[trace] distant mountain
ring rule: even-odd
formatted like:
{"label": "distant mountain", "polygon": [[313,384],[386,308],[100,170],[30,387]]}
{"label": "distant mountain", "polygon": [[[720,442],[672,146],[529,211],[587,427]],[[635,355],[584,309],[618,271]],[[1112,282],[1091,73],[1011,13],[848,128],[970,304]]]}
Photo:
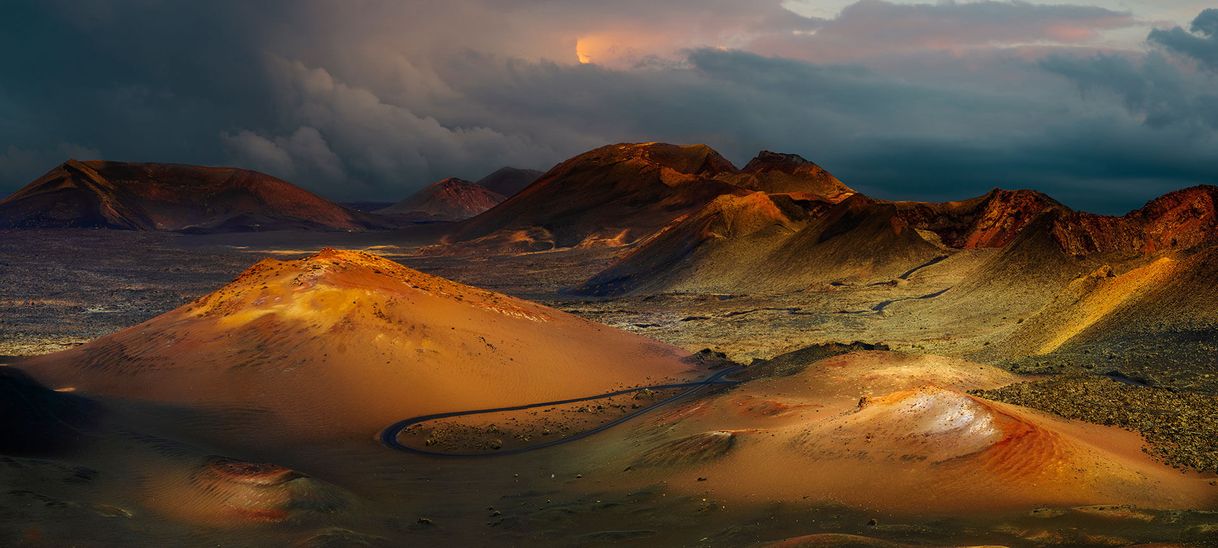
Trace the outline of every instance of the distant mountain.
{"label": "distant mountain", "polygon": [[[940,306],[1024,319],[1002,340],[977,355],[987,360],[1028,358],[1053,354],[1057,361],[1080,362],[1102,355],[1110,368],[1183,387],[1202,381],[1196,371],[1218,374],[1218,361],[1213,360],[1213,326],[1218,324],[1218,217],[1215,206],[1218,187],[1202,186],[1171,192],[1124,216],[1108,216],[1058,209],[1042,215],[1000,254],[980,267],[976,276],[943,295]],[[993,312],[995,303],[1009,302],[1001,312]]]}
{"label": "distant mountain", "polygon": [[[975,275],[946,294],[942,301],[968,303],[972,294],[983,300],[1006,294],[1032,309],[1046,304],[1063,284],[1106,261],[1119,261],[1176,250],[1186,251],[1218,240],[1218,187],[1199,186],[1167,194],[1124,216],[1107,216],[1075,211],[1037,191],[996,189],[978,198],[952,202],[885,202],[854,193],[835,205],[831,198],[798,192],[723,195],[694,213],[682,216],[624,255],[616,264],[590,278],[581,289],[594,294],[675,291],[733,291],[746,286],[752,292],[785,291],[832,281],[880,281],[895,278],[925,262],[968,249],[1001,248]],[[985,306],[974,302],[965,308],[980,310]]]}
{"label": "distant mountain", "polygon": [[88,227],[139,230],[208,232],[260,231],[294,229],[355,231],[379,227],[380,223],[370,216],[345,208],[282,180],[257,172],[233,168],[167,164],[69,160],[0,202],[0,226],[22,228]]}
{"label": "distant mountain", "polygon": [[950,248],[965,249],[1006,246],[1039,215],[1050,209],[1067,209],[1063,205],[1043,194],[1035,191],[994,189],[985,195],[967,200],[937,203],[921,202],[900,202],[896,204],[900,216],[916,228],[934,233],[936,238]]}
{"label": "distant mountain", "polygon": [[816,164],[798,155],[766,151],[762,151],[738,172],[722,178],[744,188],[771,193],[790,193],[814,196],[837,203],[856,192],[831,174]]}
{"label": "distant mountain", "polygon": [[917,228],[934,232],[946,246],[961,249],[1007,246],[1039,217],[1051,211],[1056,212],[1050,224],[1044,226],[1060,249],[1070,255],[1111,254],[1133,255],[1154,253],[1165,250],[1190,248],[1218,236],[1218,186],[1197,186],[1168,193],[1123,216],[1100,215],[1073,210],[1041,193],[1029,190],[994,190],[980,197],[962,201],[941,203],[897,202],[901,216]]}
{"label": "distant mountain", "polygon": [[1106,254],[1145,255],[1164,251],[1189,249],[1214,241],[1218,234],[1218,186],[1197,186],[1172,192],[1148,202],[1145,206],[1120,217],[1098,215],[1082,212],[1070,212],[1059,217],[1053,228],[1054,237],[1064,251],[1072,255]]}
{"label": "distant mountain", "polygon": [[892,280],[942,254],[942,250],[922,236],[918,231],[899,216],[895,205],[856,194],[831,208],[785,242],[773,255],[769,266],[753,265],[763,273],[762,278],[774,289],[800,289],[836,281],[859,282]]}
{"label": "distant mountain", "polygon": [[740,187],[715,179],[719,175],[737,171],[730,162],[705,145],[682,146],[658,143],[607,145],[577,156],[558,165],[525,189],[497,206],[463,224],[452,236],[455,241],[482,240],[488,247],[514,241],[519,234],[531,231],[554,247],[570,247],[595,238],[627,243],[650,235],[680,215],[694,211],[720,195],[744,191]]}
{"label": "distant mountain", "polygon": [[615,294],[644,291],[736,291],[745,288],[754,293],[785,291],[838,281],[889,280],[943,253],[941,249],[927,240],[899,216],[895,204],[878,202],[856,194],[837,204],[824,200],[796,201],[789,195],[757,192],[742,196],[722,196],[698,212],[678,222],[624,256],[619,262],[590,279],[582,290],[597,294]]}
{"label": "distant mountain", "polygon": [[513,196],[541,177],[545,173],[537,170],[503,167],[477,181],[477,184],[505,197]]}
{"label": "distant mountain", "polygon": [[[804,227],[809,213],[785,196],[770,196],[760,191],[743,195],[722,195],[705,207],[675,223],[630,252],[612,267],[598,274],[585,284],[584,291],[597,294],[614,294],[642,290],[715,290],[731,285],[752,269],[751,265],[764,264],[768,255],[782,242]],[[817,204],[828,208],[828,202]]]}
{"label": "distant mountain", "polygon": [[505,200],[504,196],[475,183],[456,178],[447,178],[430,185],[402,201],[385,208],[376,210],[376,214],[409,221],[455,221],[470,218],[491,208]]}
{"label": "distant mountain", "polygon": [[[856,193],[820,166],[797,155],[762,151],[741,170],[706,144],[680,145],[650,142],[615,144],[583,153],[560,164],[503,203],[470,220],[454,231],[445,242],[451,249],[472,249],[481,252],[520,252],[580,246],[626,246],[648,240],[670,224],[692,215],[722,196],[743,196],[755,192],[788,196],[785,201],[839,203]],[[732,207],[725,201],[719,206]],[[708,211],[703,218],[714,216]]]}

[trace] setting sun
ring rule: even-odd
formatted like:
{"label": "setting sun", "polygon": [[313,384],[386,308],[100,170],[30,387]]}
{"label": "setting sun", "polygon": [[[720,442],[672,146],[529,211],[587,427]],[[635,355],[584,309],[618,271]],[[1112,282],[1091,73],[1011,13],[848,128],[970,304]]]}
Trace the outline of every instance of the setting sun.
{"label": "setting sun", "polygon": [[580,64],[589,64],[593,61],[589,51],[589,46],[586,39],[581,39],[576,40],[576,53],[577,59]]}

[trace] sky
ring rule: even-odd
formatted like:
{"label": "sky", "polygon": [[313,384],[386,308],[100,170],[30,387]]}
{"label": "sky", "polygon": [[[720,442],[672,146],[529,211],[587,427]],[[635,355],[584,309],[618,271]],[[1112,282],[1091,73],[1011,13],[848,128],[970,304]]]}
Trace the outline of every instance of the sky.
{"label": "sky", "polygon": [[68,158],[231,165],[264,171],[338,200],[395,200],[449,175],[474,180],[504,165],[541,169],[605,143],[648,141],[709,144],[739,166],[762,149],[796,153],[816,162],[858,190],[880,198],[942,200],[975,196],[995,187],[1039,189],[1076,208],[1119,214],[1167,191],[1197,184],[1218,184],[1218,3],[1183,0],[972,1],[840,0],[266,0],[6,0],[0,24],[0,194],[13,191]]}

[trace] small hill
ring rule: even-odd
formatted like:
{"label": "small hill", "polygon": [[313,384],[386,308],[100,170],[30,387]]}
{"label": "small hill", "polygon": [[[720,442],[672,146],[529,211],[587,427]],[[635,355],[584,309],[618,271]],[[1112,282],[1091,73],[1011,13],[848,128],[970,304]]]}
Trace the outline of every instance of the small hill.
{"label": "small hill", "polygon": [[512,234],[540,227],[551,234],[557,247],[571,247],[591,238],[615,238],[624,233],[625,241],[633,241],[650,235],[681,215],[694,211],[720,195],[741,191],[737,186],[714,179],[719,174],[735,172],[734,165],[704,144],[684,146],[656,143],[610,145],[581,154],[558,165],[525,189],[494,208],[468,221],[452,234],[453,241],[473,240],[495,234]]}
{"label": "small hill", "polygon": [[1214,353],[1214,334],[1218,329],[1218,246],[1209,245],[1189,251],[1165,252],[1153,257],[1101,265],[1049,293],[1051,300],[982,357],[993,359],[1020,359],[1031,362],[1100,364],[1101,372],[1114,372],[1170,388],[1213,391],[1218,373],[1218,359]]}
{"label": "small hill", "polygon": [[[1128,305],[1132,304],[1166,284],[1178,275],[1179,261],[1165,256],[1118,275],[1111,266],[1105,265],[1088,274],[1072,280],[1055,296],[1053,300],[1028,321],[1024,322],[1007,344],[1013,346],[1017,342],[1033,354],[1046,354],[1057,349],[1071,339]],[[1150,321],[1153,316],[1141,318]]]}
{"label": "small hill", "polygon": [[[1009,299],[1021,308],[1036,310],[1050,302],[1058,291],[1073,292],[1067,287],[1072,281],[1104,267],[1111,273],[1114,266],[1126,265],[1125,269],[1134,268],[1146,258],[1177,252],[1193,252],[1211,247],[1218,236],[1218,217],[1214,213],[1216,187],[1195,187],[1167,194],[1123,216],[1107,216],[1075,211],[1061,206],[1051,206],[1022,225],[1011,241],[979,270],[980,274],[945,294],[941,302],[948,303],[967,295],[994,303]],[[979,309],[974,303],[965,308]]]}
{"label": "small hill", "polygon": [[798,155],[766,151],[762,151],[737,173],[727,175],[723,178],[743,188],[771,193],[789,193],[812,197],[837,203],[856,192],[818,165]]}
{"label": "small hill", "polygon": [[720,197],[698,212],[679,221],[622,258],[619,262],[590,279],[581,290],[595,294],[673,291],[740,291],[745,288],[752,293],[778,292],[841,281],[855,282],[892,279],[940,255],[943,251],[925,239],[899,216],[895,206],[855,194],[838,204],[815,200],[792,200],[793,195],[756,193]]}
{"label": "small hill", "polygon": [[477,181],[477,184],[497,194],[507,197],[514,195],[541,177],[545,173],[537,170],[508,167],[503,167]]}
{"label": "small hill", "polygon": [[[1118,428],[1069,421],[968,394],[971,390],[999,388],[1019,381],[1018,377],[997,367],[937,356],[872,351],[851,353],[823,359],[798,372],[762,377],[635,427],[629,448],[611,470],[634,464],[629,487],[664,481],[683,496],[705,492],[704,477],[712,483],[716,500],[743,501],[765,492],[768,501],[797,501],[801,504],[833,503],[899,514],[958,516],[962,512],[1025,510],[1030,507],[1099,504],[1130,504],[1154,507],[1205,504],[1214,494],[1203,476],[1183,474],[1143,453],[1141,436]],[[794,473],[790,470],[813,470],[817,473]]]}
{"label": "small hill", "polygon": [[406,221],[454,221],[467,219],[483,212],[502,202],[506,197],[478,184],[456,178],[447,178],[432,184],[406,199],[388,207],[374,211],[378,214]]}
{"label": "small hill", "polygon": [[[761,191],[743,195],[726,195],[718,197],[705,207],[675,223],[633,250],[610,268],[597,274],[584,285],[584,292],[596,294],[613,294],[636,291],[661,290],[712,290],[730,286],[738,281],[744,271],[761,262],[780,245],[805,225],[810,213],[785,195],[767,195]],[[818,208],[829,208],[828,202],[819,202]]]}
{"label": "small hill", "polygon": [[164,164],[69,160],[0,202],[0,226],[15,228],[54,228],[77,227],[172,231],[217,232],[299,229],[357,231],[381,226],[372,217],[348,209],[279,179],[257,172],[233,168]]}
{"label": "small hill", "polygon": [[763,277],[771,287],[785,289],[803,288],[809,285],[834,281],[861,281],[893,279],[941,254],[941,250],[923,237],[898,215],[897,209],[893,204],[876,201],[861,195],[854,195],[841,202],[785,242],[771,257]]}
{"label": "small hill", "polygon": [[389,424],[411,416],[437,412],[488,408],[584,396],[693,374],[683,351],[540,305],[430,276],[367,253],[327,250],[298,261],[260,261],[227,286],[182,307],[125,330],[72,349],[22,362],[23,369],[50,386],[72,386],[92,395],[126,398],[198,410],[225,411],[259,418],[254,431],[296,440],[348,436],[366,438]]}

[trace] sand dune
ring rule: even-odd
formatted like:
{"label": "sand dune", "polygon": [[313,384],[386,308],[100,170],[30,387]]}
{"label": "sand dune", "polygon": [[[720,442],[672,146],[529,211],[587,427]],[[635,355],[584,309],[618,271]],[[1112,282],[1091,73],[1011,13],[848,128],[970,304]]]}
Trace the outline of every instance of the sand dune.
{"label": "sand dune", "polygon": [[631,437],[640,448],[625,458],[650,465],[636,470],[638,480],[647,481],[655,474],[667,474],[674,486],[686,485],[691,477],[711,478],[704,486],[718,497],[746,499],[759,493],[778,499],[822,501],[892,512],[924,514],[997,511],[1041,505],[1136,504],[1151,507],[1175,507],[1214,504],[1218,495],[1200,476],[1182,474],[1140,452],[1141,438],[1133,433],[1103,426],[1064,421],[1041,413],[970,396],[965,390],[1001,386],[1016,380],[1013,375],[994,367],[948,358],[876,352],[859,352],[821,360],[798,374],[755,380],[714,398],[688,405],[639,426]]}
{"label": "sand dune", "polygon": [[338,488],[293,470],[269,463],[252,463],[224,457],[211,456],[192,466],[165,467],[148,483],[143,503],[164,516],[190,523],[214,526],[247,526],[252,524],[289,522],[298,524],[347,510],[354,498]]}
{"label": "sand dune", "polygon": [[266,419],[270,435],[308,439],[327,436],[370,437],[387,424],[417,414],[510,405],[582,396],[694,374],[682,351],[539,305],[430,276],[368,254],[329,250],[299,261],[264,260],[229,285],[194,302],[139,325],[74,349],[25,361],[21,367],[50,386],[74,386],[84,392],[203,409],[244,409]]}

